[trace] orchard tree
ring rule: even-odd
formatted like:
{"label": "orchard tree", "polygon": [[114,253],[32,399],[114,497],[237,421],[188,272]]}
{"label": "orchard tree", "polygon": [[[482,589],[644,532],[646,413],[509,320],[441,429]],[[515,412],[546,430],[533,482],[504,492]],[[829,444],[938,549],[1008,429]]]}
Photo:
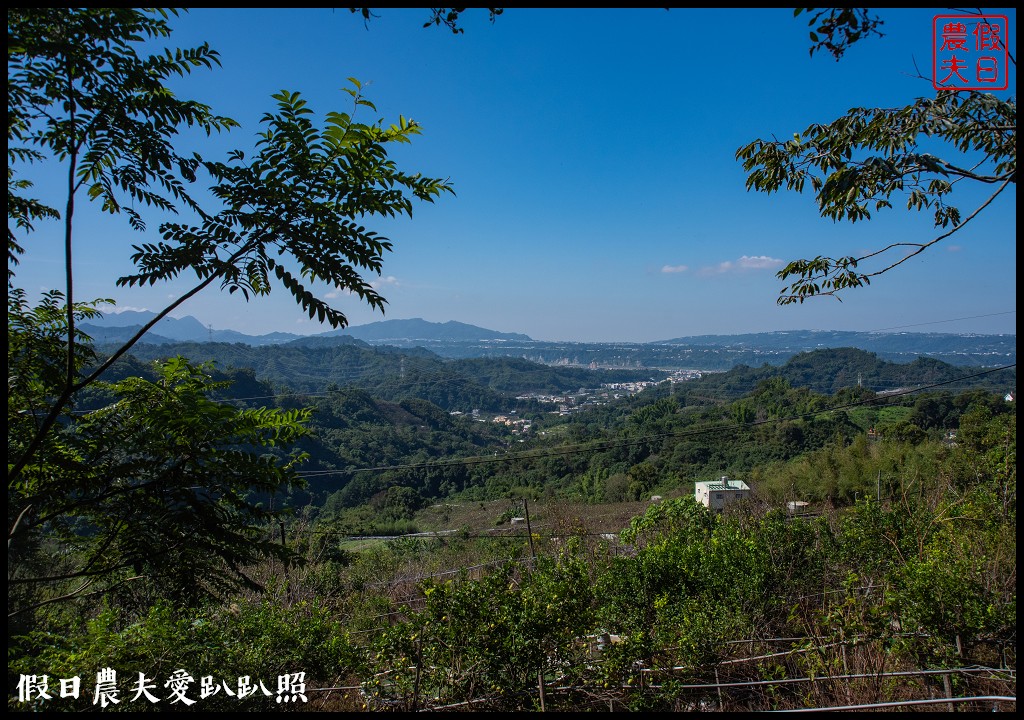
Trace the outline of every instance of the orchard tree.
{"label": "orchard tree", "polygon": [[[747,174],[746,188],[770,194],[783,188],[801,193],[810,186],[822,217],[853,222],[870,219],[873,213],[903,202],[908,210],[931,211],[936,234],[921,242],[895,241],[860,256],[818,257],[791,261],[776,276],[790,283],[781,289],[778,304],[800,303],[815,296],[839,297],[840,292],[865,285],[958,232],[1016,182],[1016,100],[975,91],[939,90],[934,97],[922,97],[901,108],[855,108],[828,124],[812,124],[786,141],[757,139],[735,152]],[[811,54],[824,48],[839,60],[850,45],[872,35],[880,35],[881,20],[864,8],[810,9]],[[965,213],[953,201],[954,188],[980,184],[991,188],[987,198]],[[942,158],[924,149],[942,143],[946,150]],[[796,16],[806,9],[797,7]]]}
{"label": "orchard tree", "polygon": [[[238,126],[201,103],[175,96],[166,81],[218,65],[218,54],[207,46],[150,53],[145,50],[170,35],[173,11],[126,8],[19,8],[8,11],[9,546],[28,548],[48,534],[50,539],[92,538],[80,565],[58,576],[95,579],[127,565],[137,569],[153,558],[219,557],[236,567],[248,557],[242,546],[261,510],[246,497],[249,489],[271,492],[294,483],[293,458],[263,463],[264,446],[290,442],[302,434],[305,416],[216,409],[201,399],[212,387],[200,369],[173,363],[160,369],[158,385],[121,383],[112,388],[116,406],[85,416],[71,413],[77,394],[91,386],[152,327],[187,300],[212,285],[247,297],[268,295],[275,286],[290,294],[309,315],[338,328],[347,325],[347,317],[308,287],[315,280],[350,292],[377,309],[386,303],[365,275],[379,274],[392,241],[366,226],[372,218],[411,215],[415,201],[431,202],[453,189],[447,181],[401,170],[387,155],[391,144],[409,142],[421,128],[401,116],[395,124],[360,121],[356,115],[376,111],[352,78],[348,111],[317,116],[297,91],[276,93],[252,148],[215,160],[180,148],[182,129],[197,128],[209,136]],[[119,286],[147,285],[194,274],[193,286],[166,306],[130,340],[99,363],[77,325],[106,301],[81,302],[75,295],[74,259],[84,242],[75,231],[79,201],[97,201],[105,214],[123,217],[142,237],[132,250],[135,271],[116,281]],[[63,287],[32,308],[16,283],[16,265],[38,224],[61,222],[65,273]],[[57,204],[35,197],[25,170],[32,163],[59,166],[65,185]],[[147,499],[156,504],[131,516],[152,521],[151,533],[127,516],[111,514],[114,500],[128,508]],[[176,524],[174,514],[187,508],[196,525]],[[160,429],[148,421],[155,413],[169,419]],[[233,461],[247,473],[228,472]],[[46,573],[27,574],[42,581]]]}

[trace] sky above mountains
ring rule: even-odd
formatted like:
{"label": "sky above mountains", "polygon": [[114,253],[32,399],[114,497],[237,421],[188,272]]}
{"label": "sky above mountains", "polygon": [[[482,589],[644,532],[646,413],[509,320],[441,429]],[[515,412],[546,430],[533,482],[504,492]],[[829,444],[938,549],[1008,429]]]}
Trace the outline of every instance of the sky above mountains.
{"label": "sky above mountains", "polygon": [[[1016,329],[1015,193],[1005,193],[963,231],[842,301],[822,299],[779,308],[777,269],[796,258],[858,254],[895,240],[922,242],[935,236],[929,213],[907,213],[900,205],[856,226],[819,218],[811,195],[750,193],[735,150],[757,138],[788,138],[815,122],[830,122],[854,106],[895,107],[935,92],[918,74],[931,72],[933,17],[943,9],[880,10],[885,36],[862,41],[837,62],[828,54],[809,55],[807,20],[787,10],[508,9],[491,24],[484,9],[465,12],[462,35],[423,26],[426,9],[380,9],[368,24],[345,9],[206,9],[171,19],[173,48],[208,42],[221,53],[222,66],[174,85],[179,95],[204,101],[243,125],[224,138],[182,137],[212,159],[234,148],[251,149],[260,116],[273,108],[272,92],[298,90],[318,114],[349,110],[348,77],[358,77],[378,112],[367,111],[364,120],[414,118],[424,132],[393,155],[401,169],[451,179],[457,194],[415,208],[413,218],[366,222],[395,242],[376,284],[389,303],[383,316],[337,288],[316,287],[357,325],[384,319],[419,317],[432,322],[458,321],[544,340],[644,342],[673,337],[798,329],[1010,333]],[[76,298],[114,297],[119,309],[159,310],[194,283],[194,277],[140,289],[115,289],[115,278],[130,273],[131,244],[155,240],[155,222],[146,237],[128,230],[122,218],[101,217],[83,204],[76,259]],[[209,288],[174,313],[254,335],[279,331],[313,335],[331,329],[310,320],[282,288],[249,302]],[[15,282],[33,293],[62,286],[61,225],[50,222],[30,237]],[[39,168],[35,178],[45,198],[62,182],[59,173]],[[988,196],[987,189],[964,188],[959,203],[965,215]],[[1011,55],[1016,56],[1016,11],[999,10],[1009,17]],[[1015,67],[1004,95],[1016,95]]]}

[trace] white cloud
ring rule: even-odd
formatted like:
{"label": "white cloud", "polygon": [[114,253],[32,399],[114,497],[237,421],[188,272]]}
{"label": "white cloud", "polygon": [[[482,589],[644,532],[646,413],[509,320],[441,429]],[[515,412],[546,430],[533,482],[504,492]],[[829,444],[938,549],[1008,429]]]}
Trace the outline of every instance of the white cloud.
{"label": "white cloud", "polygon": [[725,261],[715,266],[703,267],[700,272],[705,275],[719,274],[728,272],[734,269],[734,264],[730,261]]}
{"label": "white cloud", "polygon": [[947,251],[952,252],[958,252],[962,250],[962,246],[958,245],[951,245],[947,246]]}
{"label": "white cloud", "polygon": [[785,263],[781,260],[767,256],[741,256],[737,261],[724,261],[715,266],[709,266],[701,269],[701,273],[707,275],[719,274],[731,272],[740,272],[752,270],[771,270],[780,267]]}
{"label": "white cloud", "polygon": [[335,299],[344,296],[355,296],[356,293],[350,289],[338,286],[323,295],[327,299]]}
{"label": "white cloud", "polygon": [[688,271],[688,266],[684,265],[677,265],[673,266],[669,265],[664,265],[661,270],[662,273],[679,273]]}
{"label": "white cloud", "polygon": [[393,276],[387,276],[369,284],[376,290],[386,286],[393,286],[391,287],[399,286],[400,284],[397,278]]}
{"label": "white cloud", "polygon": [[782,260],[765,256],[742,256],[738,262],[739,267],[743,269],[773,269],[785,264]]}

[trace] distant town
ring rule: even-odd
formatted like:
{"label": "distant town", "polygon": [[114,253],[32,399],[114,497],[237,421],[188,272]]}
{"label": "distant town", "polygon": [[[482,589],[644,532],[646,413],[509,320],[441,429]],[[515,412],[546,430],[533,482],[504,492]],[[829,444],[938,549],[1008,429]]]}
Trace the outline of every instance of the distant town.
{"label": "distant town", "polygon": [[[564,416],[609,403],[622,398],[634,395],[663,382],[677,383],[699,379],[708,371],[688,370],[675,370],[664,380],[658,381],[652,380],[628,382],[605,383],[598,388],[581,388],[574,392],[556,394],[528,393],[516,396],[517,400],[538,402],[554,406],[548,413]],[[489,417],[485,415],[477,408],[467,414],[476,422],[491,422],[509,427],[514,434],[525,434],[530,430],[532,423],[524,418],[517,417],[514,411]],[[451,411],[452,416],[466,416],[464,411]]]}

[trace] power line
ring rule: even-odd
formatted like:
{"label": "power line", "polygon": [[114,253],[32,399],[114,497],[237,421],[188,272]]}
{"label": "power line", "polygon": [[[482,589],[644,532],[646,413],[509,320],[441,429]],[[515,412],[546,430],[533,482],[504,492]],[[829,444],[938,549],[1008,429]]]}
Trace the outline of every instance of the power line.
{"label": "power line", "polygon": [[864,332],[884,332],[884,331],[929,325],[940,324],[965,320],[985,318],[1010,314],[1016,314],[1015,310],[1006,311],[966,317],[920,323],[889,327]]}

